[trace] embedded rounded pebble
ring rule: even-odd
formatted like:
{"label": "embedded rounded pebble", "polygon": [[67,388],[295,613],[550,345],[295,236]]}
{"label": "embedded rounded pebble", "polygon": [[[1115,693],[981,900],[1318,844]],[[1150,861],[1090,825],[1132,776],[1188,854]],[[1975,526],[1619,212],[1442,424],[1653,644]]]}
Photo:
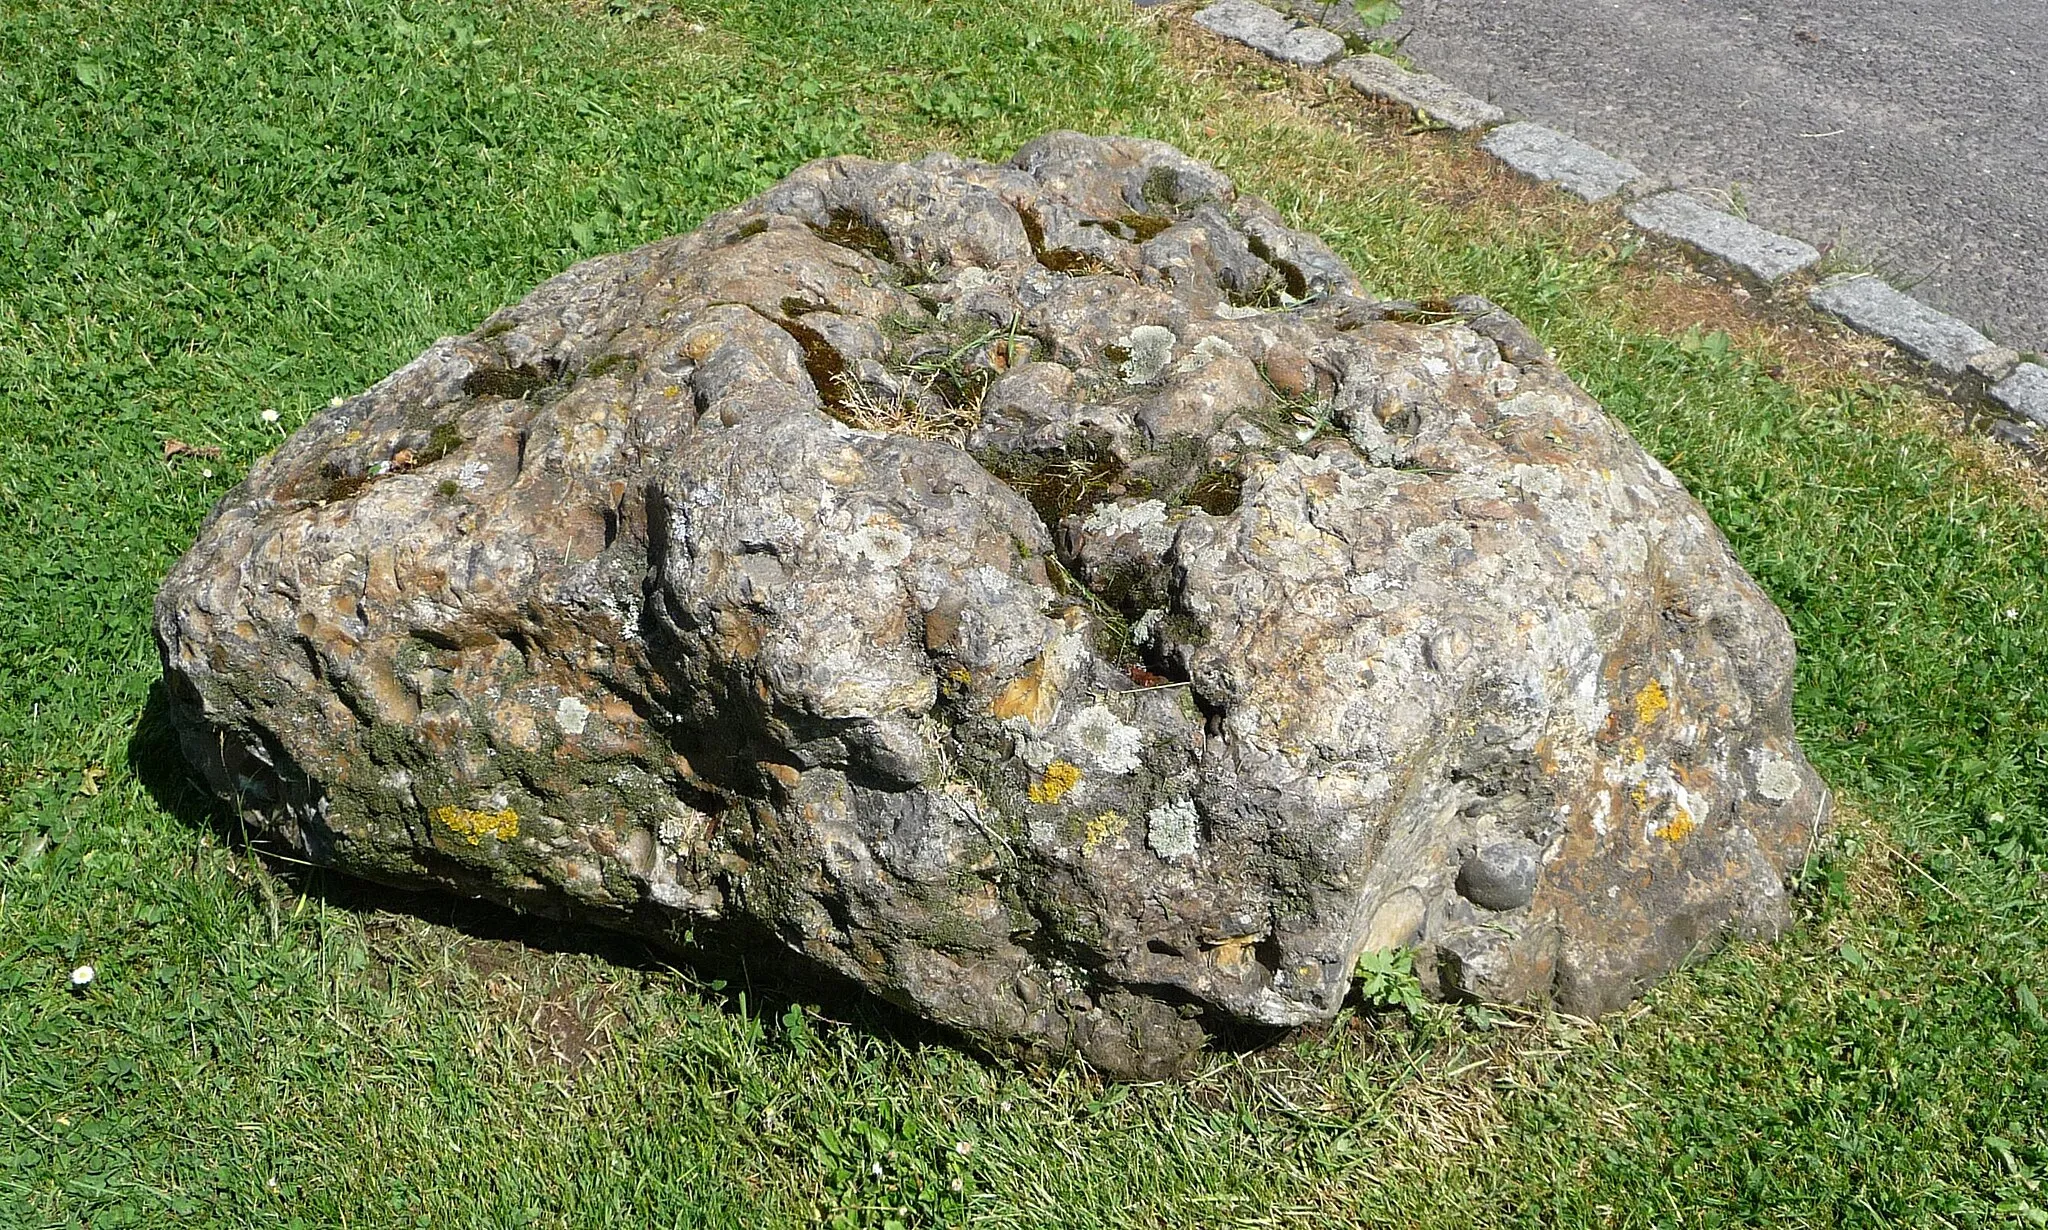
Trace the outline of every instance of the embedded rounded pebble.
{"label": "embedded rounded pebble", "polygon": [[1517,839],[1485,845],[1461,865],[1456,885],[1458,893],[1474,904],[1493,911],[1512,911],[1530,903],[1540,872],[1540,852],[1533,843]]}

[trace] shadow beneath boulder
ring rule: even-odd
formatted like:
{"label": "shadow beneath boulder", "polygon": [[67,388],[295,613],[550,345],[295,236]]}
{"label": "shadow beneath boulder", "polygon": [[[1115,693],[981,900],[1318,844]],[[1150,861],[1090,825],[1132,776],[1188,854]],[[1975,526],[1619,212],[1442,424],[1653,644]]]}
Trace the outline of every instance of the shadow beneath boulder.
{"label": "shadow beneath boulder", "polygon": [[212,836],[224,848],[254,860],[247,887],[258,908],[288,908],[301,897],[356,915],[372,931],[378,916],[394,916],[452,931],[490,952],[473,956],[470,963],[481,968],[510,966],[537,954],[591,956],[623,969],[680,976],[696,994],[722,1002],[727,1010],[768,1021],[797,1005],[812,1006],[829,1019],[911,1050],[938,1043],[989,1058],[972,1044],[797,956],[764,929],[726,923],[713,936],[678,935],[673,943],[517,911],[483,899],[383,884],[313,865],[261,832],[251,830],[233,809],[201,786],[181,753],[164,683],[155,681],[127,745],[127,764],[156,805],[187,827]]}

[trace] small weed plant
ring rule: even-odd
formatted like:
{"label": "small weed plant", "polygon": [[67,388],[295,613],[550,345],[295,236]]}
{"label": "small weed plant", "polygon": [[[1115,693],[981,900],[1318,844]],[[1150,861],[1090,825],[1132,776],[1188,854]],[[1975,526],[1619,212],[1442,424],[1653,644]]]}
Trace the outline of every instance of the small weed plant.
{"label": "small weed plant", "polygon": [[1369,1008],[1385,1010],[1400,1009],[1412,1018],[1425,1012],[1426,1002],[1414,965],[1415,953],[1409,947],[1362,953],[1356,963],[1356,989],[1361,1002]]}

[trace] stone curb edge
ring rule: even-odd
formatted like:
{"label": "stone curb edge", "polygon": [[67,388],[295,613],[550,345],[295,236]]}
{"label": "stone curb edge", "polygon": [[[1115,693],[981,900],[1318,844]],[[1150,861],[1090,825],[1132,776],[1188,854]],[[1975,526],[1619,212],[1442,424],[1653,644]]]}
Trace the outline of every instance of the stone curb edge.
{"label": "stone curb edge", "polygon": [[[1522,175],[1558,186],[1590,203],[1620,196],[1625,217],[1638,229],[1676,242],[1749,280],[1771,286],[1819,264],[1822,254],[1805,242],[1767,230],[1679,191],[1659,191],[1641,170],[1561,132],[1527,121],[1510,122],[1499,108],[1427,73],[1413,71],[1386,57],[1370,53],[1346,57],[1344,39],[1305,16],[1297,3],[1286,13],[1253,0],[1211,0],[1191,16],[1196,25],[1286,63],[1324,72],[1369,97],[1407,107],[1422,122],[1462,132],[1484,132],[1478,147]],[[2048,366],[2028,360],[1957,318],[1924,304],[1868,273],[1823,278],[1805,297],[1810,307],[1887,342],[1929,370],[1935,391],[1964,409],[1966,427],[1985,411],[1987,433],[2030,454],[2048,453]],[[1133,0],[1141,8],[1158,7],[1172,0]]]}

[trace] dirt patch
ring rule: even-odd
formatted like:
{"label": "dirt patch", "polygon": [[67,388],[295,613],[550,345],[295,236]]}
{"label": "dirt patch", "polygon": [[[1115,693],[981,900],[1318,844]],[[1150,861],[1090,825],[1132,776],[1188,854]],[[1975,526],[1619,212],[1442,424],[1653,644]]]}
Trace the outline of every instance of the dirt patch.
{"label": "dirt patch", "polygon": [[555,993],[540,1003],[529,1023],[529,1031],[535,1039],[545,1042],[547,1056],[572,1069],[580,1067],[608,1048],[612,1040],[605,1017],[592,1014],[562,995],[563,988],[556,988]]}
{"label": "dirt patch", "polygon": [[417,993],[474,1014],[480,1036],[503,1040],[530,1065],[571,1072],[601,1061],[616,1051],[631,1017],[629,1004],[641,972],[583,952],[546,950],[512,938],[479,938],[453,926],[381,910],[363,917],[363,938],[371,960],[369,971],[389,993]]}
{"label": "dirt patch", "polygon": [[457,949],[468,976],[450,978],[447,989],[465,1002],[485,1006],[506,1025],[527,1060],[538,1065],[552,1065],[573,1071],[603,1059],[614,1050],[619,1026],[624,1018],[624,988],[592,970],[565,971],[563,956],[531,949],[514,941],[465,939]]}

